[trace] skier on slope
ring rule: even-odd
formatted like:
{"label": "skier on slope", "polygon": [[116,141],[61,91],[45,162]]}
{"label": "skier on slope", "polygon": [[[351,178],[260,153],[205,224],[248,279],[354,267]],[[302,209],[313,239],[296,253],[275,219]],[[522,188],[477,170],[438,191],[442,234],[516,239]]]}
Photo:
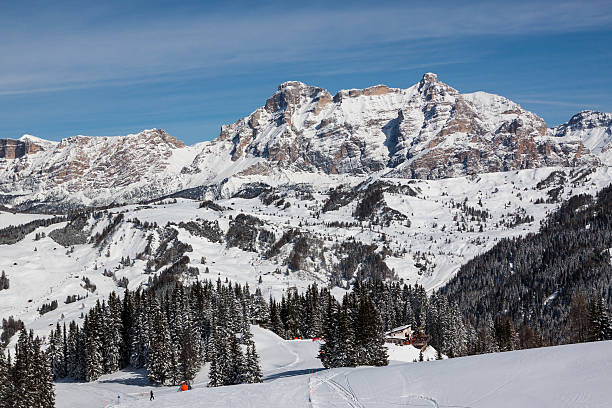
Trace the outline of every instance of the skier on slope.
{"label": "skier on slope", "polygon": [[151,389],[150,394],[150,401],[154,400],[155,399],[153,391]]}

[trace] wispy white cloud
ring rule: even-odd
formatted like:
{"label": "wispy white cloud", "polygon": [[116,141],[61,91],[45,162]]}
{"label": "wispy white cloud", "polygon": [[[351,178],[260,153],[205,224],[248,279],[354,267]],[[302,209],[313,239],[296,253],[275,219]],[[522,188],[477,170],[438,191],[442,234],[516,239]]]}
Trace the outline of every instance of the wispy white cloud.
{"label": "wispy white cloud", "polygon": [[584,108],[588,107],[596,110],[599,106],[595,104],[590,104],[560,101],[556,100],[534,99],[520,99],[520,103],[525,103],[539,105],[544,105],[564,107],[579,108]]}
{"label": "wispy white cloud", "polygon": [[[414,5],[407,2],[382,6],[359,6],[329,9],[322,8],[268,7],[260,11],[245,11],[228,7],[206,15],[196,9],[193,13],[156,12],[112,18],[112,9],[102,6],[92,9],[45,10],[30,17],[20,19],[10,14],[0,20],[0,51],[0,95],[53,91],[105,85],[116,85],[158,81],[177,76],[196,77],[235,73],[246,73],[250,70],[304,62],[321,61],[321,72],[338,72],[335,63],[353,57],[356,52],[402,42],[402,52],[410,53],[410,45],[433,39],[441,40],[472,36],[526,35],[531,33],[579,31],[612,25],[612,7],[607,0],[583,3],[567,2],[530,2],[516,3],[484,2],[430,6]],[[363,70],[377,70],[376,63],[359,67]],[[385,56],[389,56],[398,51],[391,47]],[[384,51],[377,51],[384,57]]]}

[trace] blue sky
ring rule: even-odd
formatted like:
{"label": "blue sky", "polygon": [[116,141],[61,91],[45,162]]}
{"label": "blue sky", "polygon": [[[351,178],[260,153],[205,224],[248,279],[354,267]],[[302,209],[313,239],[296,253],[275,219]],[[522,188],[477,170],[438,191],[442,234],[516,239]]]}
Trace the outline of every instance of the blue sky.
{"label": "blue sky", "polygon": [[543,117],[552,126],[563,122],[582,109],[612,111],[612,4],[610,0],[513,2],[509,1],[419,2],[404,1],[298,2],[283,1],[197,2],[145,1],[123,2],[11,2],[0,0],[0,138],[15,138],[27,133],[54,140],[77,134],[110,135],[133,133],[146,128],[162,128],[189,144],[217,137],[221,124],[234,122],[263,104],[282,81],[297,80],[329,89],[360,88],[380,83],[405,88],[417,82],[424,72],[436,72],[441,80],[463,92],[482,90],[506,96]]}

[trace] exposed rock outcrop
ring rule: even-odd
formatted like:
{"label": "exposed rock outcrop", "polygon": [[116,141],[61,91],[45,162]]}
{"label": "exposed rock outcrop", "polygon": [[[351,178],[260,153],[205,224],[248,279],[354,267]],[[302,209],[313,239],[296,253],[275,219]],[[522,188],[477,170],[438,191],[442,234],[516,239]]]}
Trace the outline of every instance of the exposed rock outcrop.
{"label": "exposed rock outcrop", "polygon": [[26,155],[33,154],[43,150],[43,147],[28,140],[0,139],[0,159],[17,159],[22,157]]}

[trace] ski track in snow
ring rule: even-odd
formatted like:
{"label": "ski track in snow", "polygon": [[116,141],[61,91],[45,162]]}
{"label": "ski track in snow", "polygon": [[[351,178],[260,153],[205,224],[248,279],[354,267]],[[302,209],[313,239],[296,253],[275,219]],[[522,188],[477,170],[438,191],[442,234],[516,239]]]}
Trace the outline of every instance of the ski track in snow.
{"label": "ski track in snow", "polygon": [[[353,390],[348,387],[345,387],[332,379],[335,377],[341,374],[340,373],[336,373],[328,377],[323,375],[316,378],[318,384],[312,387],[318,386],[319,387],[324,384],[326,385],[346,402],[350,408],[365,408],[353,391]],[[325,408],[326,404],[317,404],[313,405],[316,407],[320,406]]]}
{"label": "ski track in snow", "polygon": [[[499,353],[446,360],[417,363],[404,363],[393,361],[386,367],[337,368],[329,370],[321,370],[314,343],[306,341],[286,341],[261,328],[254,328],[253,333],[258,349],[262,349],[261,362],[266,379],[264,383],[212,388],[205,387],[206,368],[196,378],[192,392],[176,393],[176,387],[153,387],[147,384],[143,371],[124,371],[106,376],[93,383],[58,383],[56,387],[58,391],[57,408],[104,407],[117,407],[117,395],[121,396],[120,406],[138,408],[152,407],[175,408],[211,408],[234,407],[284,408],[292,407],[331,408],[371,408],[394,407],[448,408],[558,408],[563,407],[608,408],[612,393],[609,388],[612,342],[601,342]],[[149,403],[149,389],[154,389],[156,400]]]}

